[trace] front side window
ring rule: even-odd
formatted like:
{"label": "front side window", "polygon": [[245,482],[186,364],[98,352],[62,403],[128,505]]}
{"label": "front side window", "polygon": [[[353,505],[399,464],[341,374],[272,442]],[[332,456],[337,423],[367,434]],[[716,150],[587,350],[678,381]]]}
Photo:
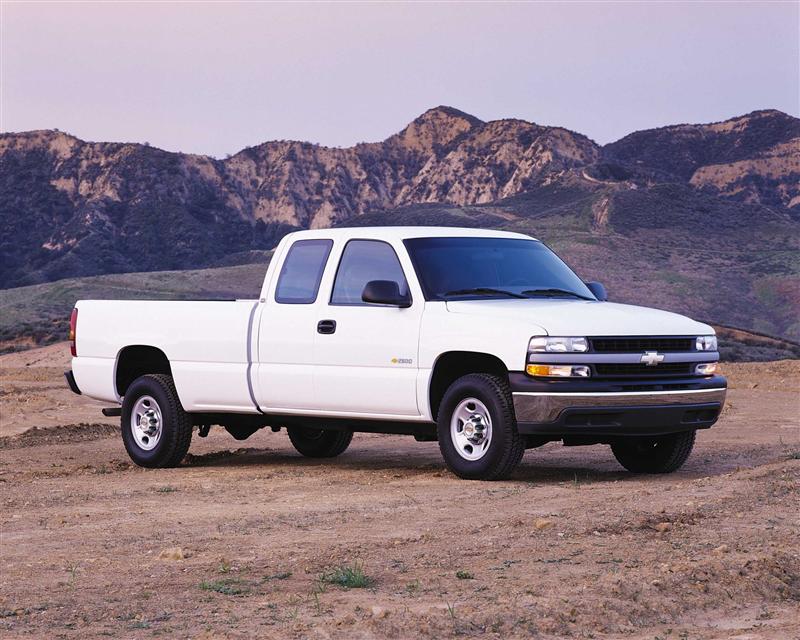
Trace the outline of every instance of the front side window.
{"label": "front side window", "polygon": [[300,240],[292,244],[282,266],[275,294],[275,301],[284,304],[311,304],[316,301],[322,275],[333,244],[332,240]]}
{"label": "front side window", "polygon": [[463,300],[487,298],[580,298],[595,300],[591,292],[576,274],[554,253],[542,243],[534,240],[482,237],[437,237],[404,240],[427,300]]}
{"label": "front side window", "polygon": [[392,246],[382,241],[362,240],[351,240],[347,244],[342,255],[335,281],[331,298],[331,304],[348,305],[363,305],[362,294],[367,282],[374,280],[390,280],[398,283],[401,295],[408,295],[408,285],[396,254]]}

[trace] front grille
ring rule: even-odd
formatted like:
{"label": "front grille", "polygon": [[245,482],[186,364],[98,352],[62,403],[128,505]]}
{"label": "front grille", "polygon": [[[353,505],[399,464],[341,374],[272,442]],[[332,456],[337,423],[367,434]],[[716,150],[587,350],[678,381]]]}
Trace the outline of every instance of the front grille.
{"label": "front grille", "polygon": [[674,362],[676,363],[662,363],[655,366],[649,366],[645,364],[633,363],[626,364],[612,363],[599,363],[594,365],[596,375],[602,377],[657,377],[677,375],[688,375],[691,371],[692,363]]}
{"label": "front grille", "polygon": [[695,337],[596,337],[589,338],[591,351],[598,353],[641,353],[647,351],[670,352],[686,352],[694,350]]}

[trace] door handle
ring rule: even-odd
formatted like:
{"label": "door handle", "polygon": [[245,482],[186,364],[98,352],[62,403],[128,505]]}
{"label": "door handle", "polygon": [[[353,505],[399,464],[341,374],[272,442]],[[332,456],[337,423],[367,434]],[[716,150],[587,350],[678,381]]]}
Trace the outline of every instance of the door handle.
{"label": "door handle", "polygon": [[335,333],[336,329],[336,321],[334,320],[328,319],[319,321],[317,325],[317,329],[318,333],[323,334],[331,334]]}

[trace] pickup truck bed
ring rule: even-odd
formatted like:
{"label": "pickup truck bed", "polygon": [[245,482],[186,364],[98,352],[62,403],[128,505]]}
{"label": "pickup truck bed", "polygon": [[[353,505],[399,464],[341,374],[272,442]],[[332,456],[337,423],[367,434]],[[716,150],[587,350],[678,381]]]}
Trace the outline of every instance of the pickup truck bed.
{"label": "pickup truck bed", "polygon": [[257,300],[218,301],[87,301],[78,304],[81,329],[80,357],[73,360],[73,371],[83,393],[110,402],[120,402],[119,388],[124,388],[138,376],[139,370],[126,368],[126,353],[144,352],[138,347],[155,345],[169,355],[169,366],[183,406],[187,411],[215,411],[256,412],[248,389],[248,365],[251,361],[250,344],[246,337],[251,333],[251,325]]}

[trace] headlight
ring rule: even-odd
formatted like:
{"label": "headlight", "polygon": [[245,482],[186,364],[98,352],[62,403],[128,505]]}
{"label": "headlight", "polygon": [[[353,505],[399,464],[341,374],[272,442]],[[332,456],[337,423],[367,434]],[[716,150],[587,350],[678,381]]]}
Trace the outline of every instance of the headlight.
{"label": "headlight", "polygon": [[700,336],[696,338],[696,351],[717,351],[717,340],[716,336]]}
{"label": "headlight", "polygon": [[538,336],[531,339],[529,345],[529,352],[540,353],[571,353],[578,352],[580,353],[588,351],[588,340],[584,337],[562,337]]}
{"label": "headlight", "polygon": [[592,374],[589,367],[584,365],[558,365],[536,364],[528,364],[525,371],[532,376],[557,377],[588,377]]}
{"label": "headlight", "polygon": [[696,365],[695,370],[695,375],[701,375],[706,376],[715,374],[719,371],[719,367],[718,363],[714,362],[712,363],[703,363]]}

